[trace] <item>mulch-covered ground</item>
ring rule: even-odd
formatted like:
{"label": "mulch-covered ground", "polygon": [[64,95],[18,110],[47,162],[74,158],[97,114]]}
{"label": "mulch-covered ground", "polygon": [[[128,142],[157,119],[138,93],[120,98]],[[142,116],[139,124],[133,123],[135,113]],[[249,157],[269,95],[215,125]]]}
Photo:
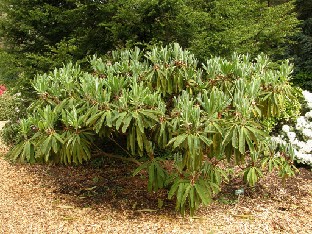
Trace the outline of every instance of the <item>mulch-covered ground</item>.
{"label": "mulch-covered ground", "polygon": [[[225,186],[222,193],[216,197],[211,206],[201,208],[193,219],[188,216],[184,218],[174,211],[174,203],[166,199],[165,191],[155,194],[147,194],[144,175],[132,177],[132,168],[127,164],[119,162],[99,160],[83,167],[43,165],[26,165],[12,164],[0,157],[0,233],[312,233],[312,171],[305,169],[300,169],[300,174],[295,178],[289,179],[283,188],[280,180],[274,175],[267,176],[256,188],[245,190],[245,195],[238,198],[232,192],[242,184],[234,182]],[[7,149],[0,145],[0,155],[4,154]],[[163,206],[158,205],[163,202]]]}

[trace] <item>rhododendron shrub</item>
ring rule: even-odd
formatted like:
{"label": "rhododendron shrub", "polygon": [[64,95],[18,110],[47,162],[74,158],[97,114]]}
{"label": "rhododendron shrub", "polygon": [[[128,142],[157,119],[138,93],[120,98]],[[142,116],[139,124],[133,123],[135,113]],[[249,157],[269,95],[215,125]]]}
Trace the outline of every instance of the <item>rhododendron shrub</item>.
{"label": "rhododendron shrub", "polygon": [[[276,117],[283,118],[285,108],[295,101],[294,91],[289,82],[292,66],[286,61],[278,66],[272,64],[266,56],[260,55],[253,59],[246,55],[234,54],[230,60],[215,57],[200,65],[192,53],[181,48],[177,43],[166,47],[155,47],[148,51],[132,50],[114,51],[110,57],[105,59],[94,57],[91,61],[92,73],[84,72],[77,66],[70,64],[47,74],[37,76],[32,85],[38,95],[38,99],[29,110],[29,117],[20,121],[20,130],[21,140],[9,153],[10,159],[32,162],[43,161],[68,164],[78,164],[91,159],[99,140],[112,139],[119,147],[122,143],[120,139],[125,139],[124,148],[132,161],[140,165],[134,175],[145,169],[148,173],[148,191],[168,190],[168,197],[176,200],[176,209],[183,214],[188,208],[192,215],[201,204],[206,205],[210,203],[214,195],[220,191],[222,182],[228,180],[228,168],[238,164],[243,170],[243,178],[249,186],[254,186],[261,178],[266,170],[277,169],[282,179],[294,175],[293,151],[289,144],[279,147],[271,142],[269,135],[262,123],[268,117]],[[164,157],[157,152],[167,151]],[[279,148],[279,157],[275,156]]]}

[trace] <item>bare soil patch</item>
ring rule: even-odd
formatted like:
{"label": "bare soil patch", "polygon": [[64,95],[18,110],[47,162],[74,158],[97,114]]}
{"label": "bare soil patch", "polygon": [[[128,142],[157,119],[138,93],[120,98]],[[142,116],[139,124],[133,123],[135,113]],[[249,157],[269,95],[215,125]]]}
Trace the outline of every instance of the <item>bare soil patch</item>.
{"label": "bare soil patch", "polygon": [[[143,174],[132,178],[133,166],[117,161],[98,160],[84,166],[29,165],[12,164],[0,157],[0,233],[312,233],[312,171],[302,168],[298,176],[287,181],[283,188],[280,181],[274,173],[261,181],[260,185],[252,189],[246,189],[244,196],[237,197],[233,193],[234,189],[243,185],[237,182],[225,185],[222,193],[216,197],[213,203],[207,207],[202,207],[194,218],[180,216],[174,209],[174,202],[166,199],[167,195],[164,190],[159,194],[147,193]],[[160,209],[158,205],[161,200],[164,204]]]}

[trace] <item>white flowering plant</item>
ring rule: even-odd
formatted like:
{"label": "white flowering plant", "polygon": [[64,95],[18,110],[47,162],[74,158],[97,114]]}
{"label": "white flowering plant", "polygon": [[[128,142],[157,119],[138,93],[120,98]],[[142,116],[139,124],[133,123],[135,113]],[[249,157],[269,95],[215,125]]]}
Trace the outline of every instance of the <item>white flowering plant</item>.
{"label": "white flowering plant", "polygon": [[3,90],[3,86],[0,85],[0,90],[2,90],[2,94],[0,91],[0,121],[7,121],[4,128],[1,130],[0,135],[2,142],[8,145],[13,145],[20,140],[19,133],[19,120],[25,117],[27,104],[26,105],[25,97],[19,92],[16,93],[14,89],[10,87],[6,88],[4,93]]}
{"label": "white flowering plant", "polygon": [[272,140],[277,142],[281,144],[285,144],[290,143],[294,150],[295,156],[295,160],[297,163],[304,164],[312,168],[312,93],[308,91],[303,91],[302,93],[304,98],[304,102],[303,108],[304,110],[301,116],[297,118],[297,119],[293,125],[283,125],[281,131],[278,136],[272,138]]}

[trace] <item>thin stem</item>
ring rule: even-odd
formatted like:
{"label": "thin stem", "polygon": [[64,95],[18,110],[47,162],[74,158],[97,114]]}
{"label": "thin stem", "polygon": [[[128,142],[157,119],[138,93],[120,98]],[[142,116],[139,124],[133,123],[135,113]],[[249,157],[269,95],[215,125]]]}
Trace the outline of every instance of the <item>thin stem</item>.
{"label": "thin stem", "polygon": [[123,161],[132,162],[139,166],[142,164],[137,160],[134,158],[128,158],[122,157],[124,156],[110,154],[103,151],[101,151],[96,154],[94,155],[98,156],[101,155],[111,158],[118,159]]}
{"label": "thin stem", "polygon": [[133,156],[125,149],[117,142],[112,138],[111,137],[107,137],[111,140],[120,148],[128,155],[131,157]]}

